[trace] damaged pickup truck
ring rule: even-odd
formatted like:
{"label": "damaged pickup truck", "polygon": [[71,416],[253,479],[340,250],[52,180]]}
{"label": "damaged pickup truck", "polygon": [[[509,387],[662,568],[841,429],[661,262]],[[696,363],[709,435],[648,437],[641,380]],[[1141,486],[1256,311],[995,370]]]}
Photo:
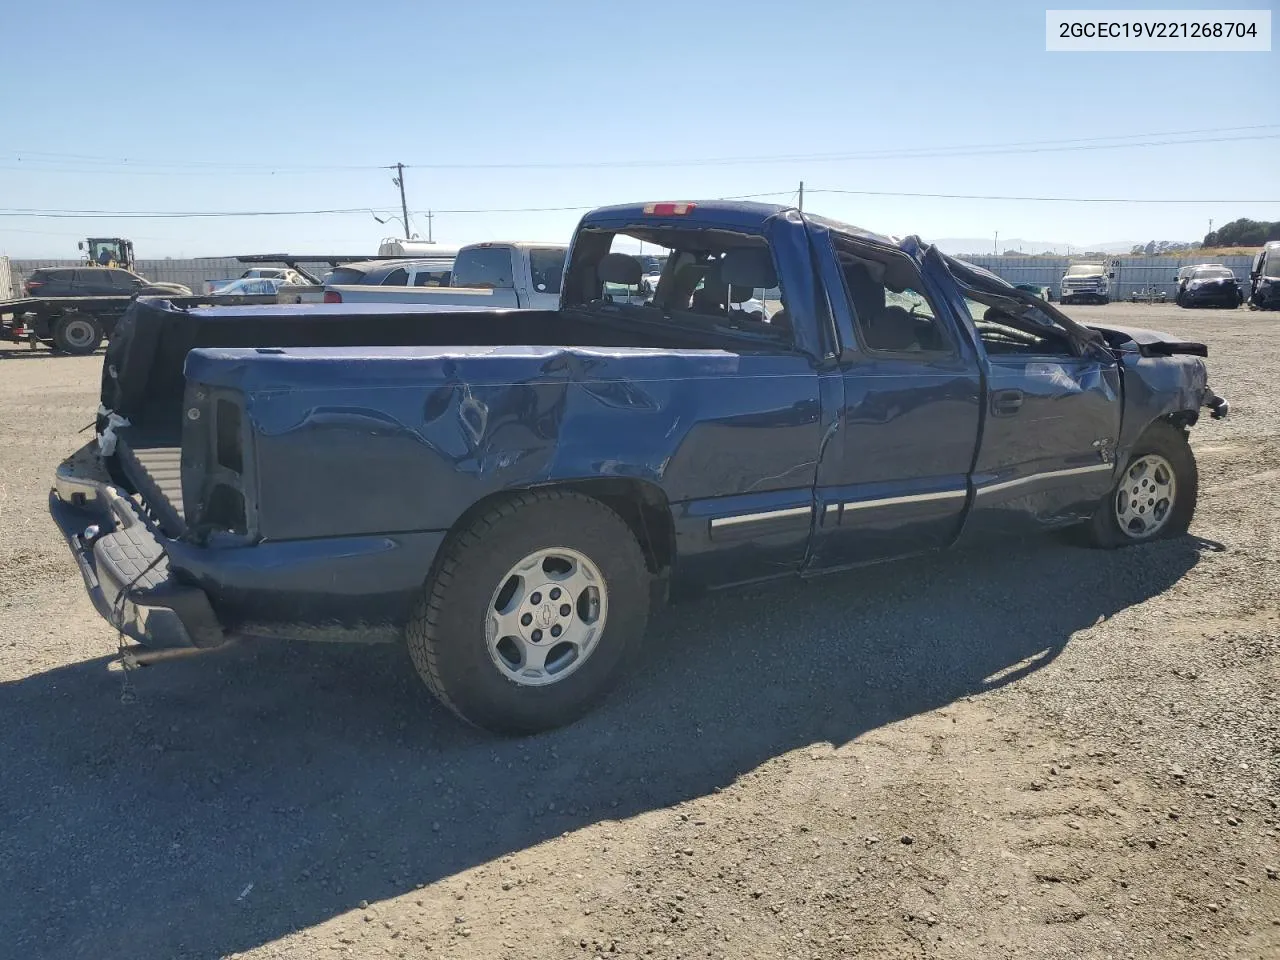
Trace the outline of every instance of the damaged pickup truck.
{"label": "damaged pickup truck", "polygon": [[[583,218],[569,251],[559,310],[474,310],[391,304],[176,308],[159,299],[139,301],[123,320],[104,360],[97,438],[59,467],[50,503],[100,611],[124,634],[147,646],[219,647],[234,638],[403,639],[425,684],[461,718],[494,731],[523,734],[571,722],[602,697],[634,661],[652,607],[673,592],[821,573],[957,545],[1079,524],[1098,547],[1118,547],[1185,533],[1197,502],[1197,467],[1186,437],[1205,407],[1223,417],[1227,405],[1207,387],[1205,347],[1148,331],[1084,327],[1043,301],[913,238],[897,241],[787,207],[720,202],[629,205],[598,209]],[[668,257],[655,290],[641,294],[640,241]]]}

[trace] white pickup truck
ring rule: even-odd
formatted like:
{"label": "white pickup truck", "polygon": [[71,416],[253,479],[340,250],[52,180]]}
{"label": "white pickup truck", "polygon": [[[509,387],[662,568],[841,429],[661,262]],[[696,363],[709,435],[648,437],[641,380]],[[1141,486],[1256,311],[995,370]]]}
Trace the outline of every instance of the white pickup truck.
{"label": "white pickup truck", "polygon": [[395,302],[545,309],[557,309],[559,304],[561,280],[568,247],[564,245],[528,242],[494,242],[466,245],[457,252],[448,286],[374,286],[326,284],[323,300],[327,303]]}

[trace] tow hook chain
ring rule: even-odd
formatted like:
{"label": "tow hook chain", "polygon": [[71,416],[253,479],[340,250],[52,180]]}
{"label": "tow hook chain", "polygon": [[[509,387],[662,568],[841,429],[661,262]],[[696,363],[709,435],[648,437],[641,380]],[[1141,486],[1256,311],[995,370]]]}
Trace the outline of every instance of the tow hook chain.
{"label": "tow hook chain", "polygon": [[122,629],[118,629],[118,647],[117,652],[121,666],[120,674],[121,678],[120,701],[122,705],[134,704],[137,700],[136,691],[130,675],[136,667],[131,657],[126,650],[126,639]]}
{"label": "tow hook chain", "polygon": [[117,653],[121,667],[121,687],[120,700],[121,704],[131,704],[137,701],[136,690],[130,676],[131,672],[137,665],[126,646],[126,638],[123,628],[124,607],[133,589],[139,581],[149,573],[162,558],[164,554],[158,554],[150,563],[131,580],[119,593],[113,606],[113,610],[118,639]]}

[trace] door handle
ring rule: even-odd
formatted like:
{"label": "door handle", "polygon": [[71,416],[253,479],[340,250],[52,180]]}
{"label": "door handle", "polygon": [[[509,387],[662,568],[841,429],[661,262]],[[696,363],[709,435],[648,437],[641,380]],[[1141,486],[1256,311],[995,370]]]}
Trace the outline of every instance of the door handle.
{"label": "door handle", "polygon": [[991,410],[994,415],[1003,416],[1011,416],[1019,410],[1022,404],[1024,396],[1022,390],[1012,389],[993,392],[991,399]]}

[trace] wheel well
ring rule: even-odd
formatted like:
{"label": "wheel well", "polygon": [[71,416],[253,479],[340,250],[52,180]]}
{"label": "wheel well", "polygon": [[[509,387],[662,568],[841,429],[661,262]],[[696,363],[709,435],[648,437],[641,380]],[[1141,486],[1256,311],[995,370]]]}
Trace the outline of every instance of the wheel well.
{"label": "wheel well", "polygon": [[1183,409],[1171,412],[1159,418],[1159,421],[1164,421],[1184,431],[1195,425],[1198,420],[1199,414],[1198,410]]}
{"label": "wheel well", "polygon": [[675,537],[670,505],[663,491],[655,485],[639,480],[624,478],[592,478],[553,485],[563,489],[570,489],[602,502],[620,516],[632,530],[644,553],[650,572],[657,574],[671,567],[675,557]]}
{"label": "wheel well", "polygon": [[586,478],[578,480],[548,483],[529,488],[515,488],[491,494],[469,507],[452,526],[453,532],[465,528],[473,518],[489,510],[496,503],[529,489],[555,489],[572,491],[595,499],[612,509],[632,530],[645,556],[650,573],[661,574],[672,566],[675,556],[675,535],[669,502],[660,488],[642,480],[627,478]]}

